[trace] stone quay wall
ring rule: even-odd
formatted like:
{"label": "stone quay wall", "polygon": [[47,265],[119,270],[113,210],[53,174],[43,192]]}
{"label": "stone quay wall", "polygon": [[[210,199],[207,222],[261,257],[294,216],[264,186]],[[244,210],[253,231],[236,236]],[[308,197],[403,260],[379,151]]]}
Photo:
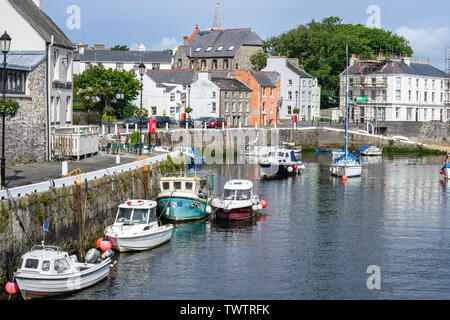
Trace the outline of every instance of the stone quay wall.
{"label": "stone quay wall", "polygon": [[46,221],[49,231],[45,233],[45,243],[49,245],[57,245],[71,254],[77,254],[80,261],[84,261],[84,256],[80,257],[79,208],[84,215],[84,231],[81,235],[84,255],[91,248],[95,247],[96,240],[103,235],[104,229],[114,221],[118,205],[129,199],[145,199],[146,192],[145,180],[148,184],[148,199],[155,199],[159,191],[159,181],[162,174],[170,171],[166,162],[160,162],[152,165],[145,174],[143,168],[133,170],[112,176],[106,176],[99,179],[81,183],[81,196],[77,197],[77,185],[68,186],[11,200],[0,201],[0,282],[1,286],[0,293],[4,288],[4,283],[7,279],[6,261],[8,252],[14,254],[14,265],[17,266],[21,256],[32,247],[28,237],[36,244],[40,244],[43,239],[43,221]]}

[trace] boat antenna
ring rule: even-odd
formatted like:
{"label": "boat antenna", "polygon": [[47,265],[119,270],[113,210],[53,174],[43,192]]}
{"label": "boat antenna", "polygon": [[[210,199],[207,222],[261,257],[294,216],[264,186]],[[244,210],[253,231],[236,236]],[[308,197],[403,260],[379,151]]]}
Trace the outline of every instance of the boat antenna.
{"label": "boat antenna", "polygon": [[349,70],[348,61],[348,43],[346,43],[346,80],[345,99],[345,157],[347,160],[348,154],[348,147],[347,143],[348,133],[348,68]]}

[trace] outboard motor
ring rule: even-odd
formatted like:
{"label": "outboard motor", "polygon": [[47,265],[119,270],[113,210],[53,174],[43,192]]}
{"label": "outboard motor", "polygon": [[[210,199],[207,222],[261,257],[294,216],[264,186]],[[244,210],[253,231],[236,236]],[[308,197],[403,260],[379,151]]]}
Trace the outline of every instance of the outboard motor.
{"label": "outboard motor", "polygon": [[114,253],[111,249],[106,251],[101,255],[102,260],[104,260],[108,258],[111,258],[114,254]]}
{"label": "outboard motor", "polygon": [[93,248],[88,251],[85,257],[86,264],[87,263],[93,264],[96,263],[98,261],[101,255],[101,254],[98,250]]}

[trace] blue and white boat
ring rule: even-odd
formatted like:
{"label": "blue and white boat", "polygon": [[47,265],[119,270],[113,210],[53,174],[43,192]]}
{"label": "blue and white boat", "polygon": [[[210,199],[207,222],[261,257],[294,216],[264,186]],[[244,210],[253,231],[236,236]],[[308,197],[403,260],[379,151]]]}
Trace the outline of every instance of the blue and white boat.
{"label": "blue and white boat", "polygon": [[208,217],[211,212],[207,213],[206,209],[210,201],[210,191],[207,182],[199,177],[163,177],[160,181],[160,185],[161,191],[157,198],[159,213],[162,219],[164,219],[175,222],[186,222],[204,219]]}
{"label": "blue and white boat", "polygon": [[357,158],[348,151],[348,67],[348,44],[346,47],[347,60],[346,77],[346,83],[345,106],[345,143],[344,154],[338,158],[333,160],[332,166],[330,167],[330,171],[332,175],[340,177],[356,177],[362,175],[362,168],[361,163],[359,158]]}
{"label": "blue and white boat", "polygon": [[446,156],[446,158],[444,162],[444,166],[442,168],[440,172],[444,175],[445,178],[449,179],[450,177],[450,152],[448,152]]}
{"label": "blue and white boat", "polygon": [[382,154],[382,149],[375,146],[366,145],[354,151],[355,155],[360,156],[381,156]]}
{"label": "blue and white boat", "polygon": [[289,176],[297,174],[301,172],[305,167],[300,160],[297,159],[295,155],[295,151],[286,149],[275,149],[272,151],[270,151],[266,157],[262,157],[258,159],[258,164],[261,170],[262,178],[278,177]]}
{"label": "blue and white boat", "polygon": [[189,166],[201,166],[205,164],[205,158],[198,153],[195,149],[194,147],[178,147],[177,150],[178,151],[183,154],[183,159],[185,164]]}

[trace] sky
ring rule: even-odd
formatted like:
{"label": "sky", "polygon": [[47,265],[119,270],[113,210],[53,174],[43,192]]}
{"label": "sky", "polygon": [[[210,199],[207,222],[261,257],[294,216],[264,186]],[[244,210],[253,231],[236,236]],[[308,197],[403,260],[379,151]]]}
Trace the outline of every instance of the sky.
{"label": "sky", "polygon": [[[407,38],[414,51],[414,57],[425,61],[429,59],[430,63],[443,70],[446,68],[445,61],[446,46],[450,57],[450,1],[445,0],[309,0],[220,0],[222,24],[224,28],[252,28],[263,40],[280,34],[312,20],[319,21],[326,17],[337,16],[343,19],[343,23],[370,25],[394,32]],[[185,35],[191,35],[197,23],[203,31],[212,27],[217,0],[174,0],[170,1],[140,0],[43,0],[43,10],[51,17],[73,42],[83,41],[91,46],[98,42],[110,47],[119,44],[124,44],[132,49],[136,49],[142,42],[148,50],[165,50],[181,44]]]}

